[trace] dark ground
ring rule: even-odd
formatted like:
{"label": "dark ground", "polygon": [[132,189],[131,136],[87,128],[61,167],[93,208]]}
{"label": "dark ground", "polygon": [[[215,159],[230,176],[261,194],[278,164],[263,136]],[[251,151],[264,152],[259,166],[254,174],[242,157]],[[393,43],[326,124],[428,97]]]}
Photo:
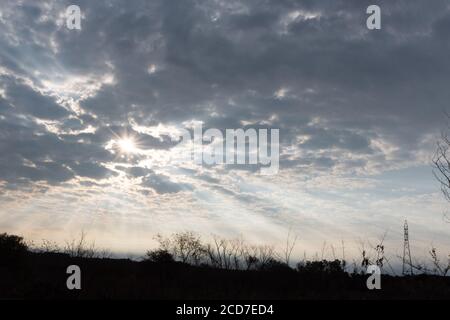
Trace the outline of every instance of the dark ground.
{"label": "dark ground", "polygon": [[[427,275],[408,277],[395,277],[382,275],[381,282],[382,290],[367,290],[365,275],[350,275],[338,270],[325,271],[306,270],[298,271],[283,267],[275,267],[267,270],[253,271],[242,271],[215,269],[208,267],[196,267],[180,263],[140,262],[118,259],[72,258],[66,254],[54,253],[38,253],[28,252],[17,259],[5,259],[0,256],[0,299],[381,299],[450,299],[450,277],[442,277]],[[81,268],[82,289],[70,291],[66,286],[67,277],[66,268],[74,264]]]}

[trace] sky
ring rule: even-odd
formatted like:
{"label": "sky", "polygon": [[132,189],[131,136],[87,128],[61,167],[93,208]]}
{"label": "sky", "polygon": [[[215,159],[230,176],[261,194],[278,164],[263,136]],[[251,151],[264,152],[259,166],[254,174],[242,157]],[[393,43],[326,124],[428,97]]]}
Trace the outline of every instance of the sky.
{"label": "sky", "polygon": [[[34,1],[0,0],[0,232],[16,233],[38,242],[43,239],[64,243],[84,230],[97,245],[121,254],[141,254],[155,244],[154,235],[190,230],[207,238],[214,234],[229,238],[242,237],[250,242],[283,245],[289,230],[300,237],[294,254],[314,256],[324,248],[327,258],[344,243],[349,255],[357,255],[360,248],[374,244],[386,233],[386,247],[395,258],[403,251],[403,222],[408,219],[413,257],[424,257],[433,245],[444,255],[450,251],[450,225],[444,217],[449,208],[432,173],[431,161],[441,130],[446,129],[450,95],[450,37],[450,4],[445,0],[415,0],[379,1],[352,0],[296,1],[173,0],[127,1]],[[204,128],[278,128],[280,133],[280,167],[277,175],[263,176],[254,166],[181,164],[169,161],[177,152],[177,139],[182,128],[189,128],[194,123],[202,123]],[[81,30],[67,29],[64,10],[75,3],[82,12]],[[381,30],[366,29],[366,8],[373,3],[381,7]]]}

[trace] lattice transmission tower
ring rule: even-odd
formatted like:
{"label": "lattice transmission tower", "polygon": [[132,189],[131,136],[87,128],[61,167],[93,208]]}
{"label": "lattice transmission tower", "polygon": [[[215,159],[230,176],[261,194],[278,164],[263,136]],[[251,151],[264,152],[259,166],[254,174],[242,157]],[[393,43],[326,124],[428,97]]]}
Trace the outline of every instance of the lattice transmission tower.
{"label": "lattice transmission tower", "polygon": [[404,242],[403,261],[402,274],[405,275],[408,273],[411,275],[413,275],[412,261],[411,256],[409,241],[408,225],[406,220],[405,219],[404,228]]}

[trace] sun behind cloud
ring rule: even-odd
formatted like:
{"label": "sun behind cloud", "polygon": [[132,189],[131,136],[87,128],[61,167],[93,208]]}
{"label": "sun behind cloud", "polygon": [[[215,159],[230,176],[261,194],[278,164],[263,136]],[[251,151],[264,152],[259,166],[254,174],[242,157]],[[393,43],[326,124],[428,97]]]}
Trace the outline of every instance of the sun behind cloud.
{"label": "sun behind cloud", "polygon": [[137,149],[136,144],[132,138],[123,138],[119,140],[118,139],[117,143],[120,149],[123,153],[133,153],[137,151]]}

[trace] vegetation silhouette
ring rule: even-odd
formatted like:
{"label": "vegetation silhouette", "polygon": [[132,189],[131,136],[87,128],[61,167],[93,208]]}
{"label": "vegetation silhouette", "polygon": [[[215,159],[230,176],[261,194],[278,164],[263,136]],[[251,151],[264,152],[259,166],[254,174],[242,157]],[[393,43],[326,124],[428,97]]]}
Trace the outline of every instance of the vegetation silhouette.
{"label": "vegetation silhouette", "polygon": [[[448,268],[439,262],[435,250],[429,253],[440,268],[433,275],[427,272],[433,269],[424,269],[420,275],[402,277],[382,274],[382,290],[367,290],[364,264],[380,261],[380,254],[370,259],[365,251],[360,266],[349,272],[346,262],[338,259],[331,260],[301,261],[293,268],[289,263],[290,253],[278,255],[272,246],[247,245],[242,239],[230,240],[214,237],[212,243],[204,243],[199,236],[191,232],[180,232],[167,237],[157,235],[160,247],[150,251],[139,261],[127,259],[113,259],[108,251],[96,249],[94,244],[87,241],[84,233],[76,240],[68,242],[61,248],[56,244],[46,241],[38,246],[32,243],[27,244],[21,236],[0,234],[0,299],[290,299],[448,299],[450,295],[450,277],[446,276]],[[82,290],[68,290],[66,286],[66,268],[74,263],[82,269]],[[292,244],[288,242],[288,252]]]}

